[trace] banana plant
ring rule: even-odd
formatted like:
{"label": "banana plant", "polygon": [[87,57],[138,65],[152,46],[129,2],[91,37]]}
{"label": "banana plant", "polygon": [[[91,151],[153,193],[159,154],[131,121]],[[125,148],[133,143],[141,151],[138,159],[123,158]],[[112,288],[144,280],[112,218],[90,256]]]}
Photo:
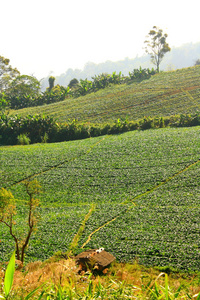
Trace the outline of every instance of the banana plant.
{"label": "banana plant", "polygon": [[4,284],[4,296],[2,295],[0,295],[0,298],[3,299],[8,299],[12,286],[14,277],[15,265],[15,251],[14,251],[11,257],[9,262],[5,273]]}

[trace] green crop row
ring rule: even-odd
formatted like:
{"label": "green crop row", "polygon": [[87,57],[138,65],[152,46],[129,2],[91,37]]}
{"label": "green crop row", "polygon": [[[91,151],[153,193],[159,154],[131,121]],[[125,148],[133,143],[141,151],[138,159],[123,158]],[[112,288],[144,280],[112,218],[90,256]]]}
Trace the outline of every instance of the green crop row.
{"label": "green crop row", "polygon": [[200,90],[199,78],[200,72],[200,66],[196,67],[161,73],[154,75],[151,78],[140,83],[133,83],[129,85],[124,84],[120,85],[112,86],[94,93],[75,99],[67,99],[61,102],[39,107],[35,107],[12,112],[17,113],[23,116],[30,114],[34,115],[39,113],[57,118],[62,123],[75,119],[81,122],[89,122],[97,124],[104,123],[112,123],[119,118],[123,119],[127,118],[131,121],[135,121],[141,119],[145,116],[168,116],[178,114],[187,114],[194,113],[200,109],[200,104],[199,100]]}
{"label": "green crop row", "polygon": [[[158,130],[138,131],[117,135],[94,138],[64,143],[8,147],[0,147],[2,155],[1,185],[10,189],[18,200],[18,206],[22,211],[23,206],[21,200],[24,196],[23,183],[15,184],[26,177],[35,175],[42,186],[44,192],[40,195],[41,203],[41,217],[36,234],[31,240],[26,259],[45,259],[58,250],[65,252],[89,210],[92,202],[96,204],[95,209],[86,223],[85,229],[79,241],[79,247],[83,246],[91,234],[91,240],[84,247],[103,247],[114,254],[118,260],[127,261],[138,259],[142,263],[149,265],[169,265],[175,268],[196,270],[199,264],[200,242],[199,236],[200,212],[198,189],[199,175],[199,138],[200,127],[189,128],[166,128]],[[4,227],[0,223],[0,252],[3,260],[10,249],[10,238]],[[23,219],[22,212],[19,218],[19,229]]]}
{"label": "green crop row", "polygon": [[68,143],[46,144],[35,144],[30,146],[6,147],[1,147],[1,153],[0,160],[1,164],[0,183],[0,187],[7,187],[23,180],[27,178],[36,174],[39,174],[58,166],[71,161],[84,154],[97,142],[103,138],[101,137],[94,139],[83,140],[79,141],[79,147],[77,147],[77,142],[71,141]]}
{"label": "green crop row", "polygon": [[[28,261],[42,260],[43,261],[47,259],[57,252],[61,251],[66,252],[74,236],[77,232],[86,213],[87,214],[90,208],[91,207],[87,205],[77,206],[47,207],[39,207],[39,213],[40,217],[36,233],[32,236],[25,260]],[[14,246],[14,242],[10,236],[8,231],[0,224],[0,231],[1,241],[0,245],[1,261],[6,261],[8,258],[8,253],[13,251]],[[24,225],[24,210],[22,204],[17,208],[20,212],[19,216],[18,216],[16,229],[20,238],[24,237],[23,236]]]}

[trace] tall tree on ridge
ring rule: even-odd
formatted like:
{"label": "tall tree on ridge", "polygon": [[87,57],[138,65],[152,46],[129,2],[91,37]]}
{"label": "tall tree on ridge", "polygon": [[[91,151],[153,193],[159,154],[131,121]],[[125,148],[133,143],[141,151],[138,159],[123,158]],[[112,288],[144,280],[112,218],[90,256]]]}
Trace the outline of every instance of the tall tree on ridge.
{"label": "tall tree on ridge", "polygon": [[56,77],[50,76],[49,79],[49,91],[51,91],[54,86],[55,78]]}
{"label": "tall tree on ridge", "polygon": [[158,73],[159,71],[159,67],[162,60],[165,54],[171,50],[171,49],[166,41],[166,38],[169,36],[165,33],[166,34],[163,34],[163,30],[157,27],[158,26],[153,26],[153,28],[148,34],[147,38],[148,38],[144,43],[146,44],[145,51],[151,56],[151,60],[154,65],[156,65],[157,71]]}
{"label": "tall tree on ridge", "polygon": [[20,73],[16,68],[14,70],[9,63],[10,63],[10,60],[2,56],[0,56],[0,92],[6,89],[9,85],[11,81],[17,77]]}

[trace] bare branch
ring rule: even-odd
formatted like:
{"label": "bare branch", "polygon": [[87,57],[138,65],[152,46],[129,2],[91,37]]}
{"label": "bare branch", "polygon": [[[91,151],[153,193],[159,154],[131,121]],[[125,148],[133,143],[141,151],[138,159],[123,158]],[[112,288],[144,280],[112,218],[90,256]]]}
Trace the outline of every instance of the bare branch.
{"label": "bare branch", "polygon": [[37,221],[37,213],[36,209],[39,205],[39,200],[34,198],[35,195],[40,193],[40,186],[37,180],[31,181],[25,181],[25,187],[26,191],[29,196],[29,200],[26,204],[28,207],[28,226],[29,228],[24,241],[23,242],[22,238],[19,239],[12,229],[15,224],[13,217],[15,215],[16,207],[14,203],[14,198],[12,193],[2,188],[0,191],[0,222],[9,228],[9,232],[15,242],[16,248],[17,259],[22,261],[23,264],[24,258],[26,248],[30,240],[31,235],[36,227]]}

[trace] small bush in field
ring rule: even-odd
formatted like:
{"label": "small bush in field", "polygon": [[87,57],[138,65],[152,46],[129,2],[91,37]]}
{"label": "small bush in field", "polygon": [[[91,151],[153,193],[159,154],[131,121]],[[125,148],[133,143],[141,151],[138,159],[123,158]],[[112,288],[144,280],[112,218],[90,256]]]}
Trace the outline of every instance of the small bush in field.
{"label": "small bush in field", "polygon": [[48,134],[45,132],[44,136],[41,137],[41,142],[43,143],[47,143],[49,138]]}
{"label": "small bush in field", "polygon": [[20,134],[17,138],[18,144],[21,145],[29,145],[30,143],[30,138],[25,134]]}

